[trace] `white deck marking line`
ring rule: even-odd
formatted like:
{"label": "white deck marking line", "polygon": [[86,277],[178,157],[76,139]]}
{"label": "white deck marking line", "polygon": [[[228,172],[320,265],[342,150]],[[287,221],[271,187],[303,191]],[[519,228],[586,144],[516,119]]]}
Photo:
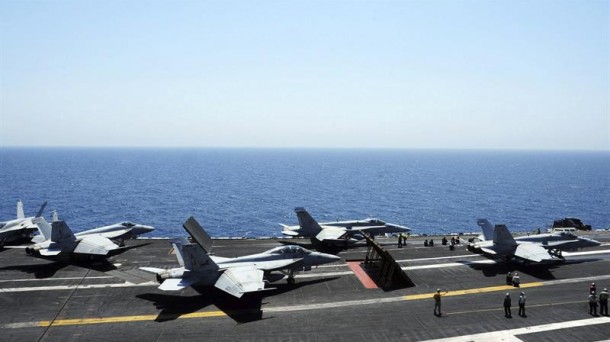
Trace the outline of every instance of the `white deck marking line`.
{"label": "white deck marking line", "polygon": [[138,287],[152,286],[156,286],[160,285],[156,282],[150,281],[145,283],[135,284],[127,282],[123,283],[107,284],[76,285],[45,286],[35,287],[8,288],[0,288],[0,293],[17,292],[47,291],[58,290],[86,289],[113,288]]}
{"label": "white deck marking line", "polygon": [[585,281],[596,281],[601,280],[610,279],[610,275],[599,275],[601,276],[596,276],[577,278],[565,279],[546,281],[543,283],[546,285],[550,285],[563,284],[580,282]]}
{"label": "white deck marking line", "polygon": [[[79,280],[83,278],[81,277],[68,277],[56,278],[50,277],[48,278],[42,278],[20,279],[0,280],[0,283],[7,282],[18,282],[37,281],[53,281],[74,280]],[[101,279],[116,278],[113,276],[97,276],[93,277],[86,277],[86,279]]]}
{"label": "white deck marking line", "polygon": [[[449,259],[458,259],[462,258],[479,257],[483,257],[479,254],[467,254],[465,255],[450,256],[444,257],[432,258],[428,258],[408,259],[396,260],[396,262],[411,262],[428,261],[432,260]],[[321,268],[342,267],[347,267],[347,264],[330,264],[328,265],[324,265],[318,266],[315,268]]]}
{"label": "white deck marking line", "polygon": [[523,341],[516,336],[518,335],[529,334],[563,329],[601,324],[606,324],[610,323],[610,317],[599,317],[595,318],[592,318],[554,323],[526,327],[492,332],[438,339],[429,340],[425,342],[459,342],[482,341]]}
{"label": "white deck marking line", "polygon": [[610,253],[610,250],[595,250],[595,251],[575,252],[563,252],[564,257],[567,256],[577,256],[588,255],[601,254],[605,254]]}
{"label": "white deck marking line", "polygon": [[[449,267],[462,266],[472,264],[489,264],[498,263],[494,260],[490,259],[484,259],[480,261],[469,261],[462,263],[451,263],[430,265],[414,266],[409,266],[401,268],[404,270],[416,269],[433,268]],[[478,257],[483,257],[481,254],[472,254],[460,255],[443,257],[433,258],[429,258],[407,259],[395,260],[400,263],[425,261],[445,259],[456,259]],[[568,257],[573,256],[580,256],[600,254],[606,254],[610,253],[610,250],[596,250],[598,251],[574,252],[564,252],[563,255]],[[332,264],[330,265],[322,265],[316,268],[347,267],[347,264]]]}
{"label": "white deck marking line", "polygon": [[429,265],[411,266],[402,267],[403,270],[432,269],[450,267],[456,267],[472,265],[481,264],[494,264],[497,262],[493,260],[481,260],[479,261],[467,261],[460,263],[453,263],[433,264]]}
{"label": "white deck marking line", "polygon": [[329,272],[321,273],[317,273],[301,274],[295,275],[295,278],[301,279],[302,278],[321,278],[338,276],[347,275],[354,275],[353,271],[349,270],[345,271]]}
{"label": "white deck marking line", "polygon": [[409,262],[426,261],[430,260],[449,259],[464,258],[482,256],[479,254],[472,254],[460,255],[443,257],[431,258],[408,259],[396,260],[398,262]]}

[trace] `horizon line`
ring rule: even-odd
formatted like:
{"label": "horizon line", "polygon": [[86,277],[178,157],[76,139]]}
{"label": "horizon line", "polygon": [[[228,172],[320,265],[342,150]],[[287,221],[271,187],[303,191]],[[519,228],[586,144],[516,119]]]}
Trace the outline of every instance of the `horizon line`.
{"label": "horizon line", "polygon": [[198,149],[217,150],[337,150],[354,151],[358,150],[385,151],[479,151],[483,152],[487,151],[510,152],[604,152],[609,153],[610,149],[573,149],[551,148],[518,148],[496,147],[483,148],[479,147],[398,147],[330,147],[294,146],[290,147],[282,146],[259,146],[255,147],[249,146],[133,146],[125,145],[127,146],[79,145],[0,145],[0,149],[92,149],[116,149],[151,150],[155,149],[178,150],[194,150]]}

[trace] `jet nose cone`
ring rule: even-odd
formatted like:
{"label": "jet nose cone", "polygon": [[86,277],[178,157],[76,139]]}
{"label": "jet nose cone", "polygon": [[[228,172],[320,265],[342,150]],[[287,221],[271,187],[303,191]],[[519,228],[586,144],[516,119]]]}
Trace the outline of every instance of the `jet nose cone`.
{"label": "jet nose cone", "polygon": [[156,228],[152,226],[138,224],[134,227],[134,231],[138,232],[136,233],[138,234],[142,234],[154,231]]}
{"label": "jet nose cone", "polygon": [[322,261],[324,263],[330,263],[338,261],[341,259],[340,257],[335,255],[329,254],[321,253],[319,257]]}
{"label": "jet nose cone", "polygon": [[598,241],[592,239],[588,239],[589,246],[592,247],[596,247],[601,245],[602,244]]}

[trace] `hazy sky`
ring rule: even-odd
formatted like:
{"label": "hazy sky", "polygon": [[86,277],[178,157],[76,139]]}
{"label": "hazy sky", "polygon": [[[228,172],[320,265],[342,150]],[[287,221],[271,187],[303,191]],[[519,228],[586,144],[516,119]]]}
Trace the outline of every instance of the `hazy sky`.
{"label": "hazy sky", "polygon": [[1,78],[0,146],[190,146],[264,147],[477,148],[610,150],[610,1],[458,1],[45,1],[1,0],[0,4]]}

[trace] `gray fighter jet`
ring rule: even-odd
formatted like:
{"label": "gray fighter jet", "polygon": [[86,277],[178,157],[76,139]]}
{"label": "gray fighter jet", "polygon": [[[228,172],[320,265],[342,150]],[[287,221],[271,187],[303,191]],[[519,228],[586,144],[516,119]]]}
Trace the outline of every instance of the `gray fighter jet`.
{"label": "gray fighter jet", "polygon": [[154,227],[126,221],[127,222],[123,222],[83,231],[75,234],[76,238],[97,234],[118,242],[121,247],[124,243],[124,240],[129,239],[134,239],[139,235],[151,232],[156,229]]}
{"label": "gray fighter jet", "polygon": [[0,248],[3,248],[6,243],[31,240],[32,234],[38,230],[38,228],[36,224],[31,221],[36,217],[41,217],[47,202],[44,202],[35,217],[25,217],[22,200],[18,200],[17,205],[17,218],[13,220],[2,222],[0,222]]}
{"label": "gray fighter jet", "polygon": [[340,260],[339,256],[310,251],[299,246],[287,246],[277,247],[262,253],[232,258],[226,258],[209,255],[213,242],[211,238],[192,216],[182,225],[196,243],[190,243],[185,239],[174,240],[173,244],[181,268],[164,269],[149,267],[141,267],[142,270],[156,274],[160,284],[159,289],[168,291],[179,290],[194,285],[213,286],[240,299],[245,293],[265,291],[265,279],[272,271],[279,271],[288,274],[288,283],[294,283],[294,273],[298,271],[306,271],[315,266]]}
{"label": "gray fighter jet", "polygon": [[37,226],[45,240],[42,242],[26,247],[26,254],[41,257],[59,258],[63,257],[84,258],[91,259],[97,257],[105,257],[120,251],[120,246],[115,243],[108,238],[98,234],[93,234],[76,237],[65,222],[60,220],[54,221],[50,224],[42,217],[38,217],[32,220]]}
{"label": "gray fighter jet", "polygon": [[287,236],[312,238],[329,245],[349,245],[355,243],[363,238],[361,233],[367,233],[372,235],[376,235],[388,233],[407,233],[412,230],[407,227],[395,224],[385,222],[381,220],[371,218],[362,220],[342,221],[318,223],[308,212],[304,207],[296,207],[295,212],[299,222],[299,226],[294,226],[282,225],[283,229],[282,233]]}
{"label": "gray fighter jet", "polygon": [[[517,237],[513,239],[518,243],[529,242],[538,244],[544,249],[548,250],[549,254],[562,258],[562,251],[575,251],[582,248],[595,247],[599,246],[602,244],[595,240],[577,236],[569,232],[562,232],[560,233],[538,234]],[[483,229],[483,236],[485,240],[491,240],[493,237],[495,227],[486,219],[478,219],[477,224]]]}
{"label": "gray fighter jet", "polygon": [[[124,241],[128,239],[136,239],[139,235],[151,232],[155,230],[155,228],[151,226],[125,221],[126,222],[117,223],[109,225],[78,232],[74,234],[77,239],[89,235],[100,235],[115,242],[120,246],[124,246]],[[47,239],[42,234],[33,238],[33,241],[38,243],[43,242]],[[52,214],[52,222],[56,222],[59,221],[57,211],[54,210]]]}

